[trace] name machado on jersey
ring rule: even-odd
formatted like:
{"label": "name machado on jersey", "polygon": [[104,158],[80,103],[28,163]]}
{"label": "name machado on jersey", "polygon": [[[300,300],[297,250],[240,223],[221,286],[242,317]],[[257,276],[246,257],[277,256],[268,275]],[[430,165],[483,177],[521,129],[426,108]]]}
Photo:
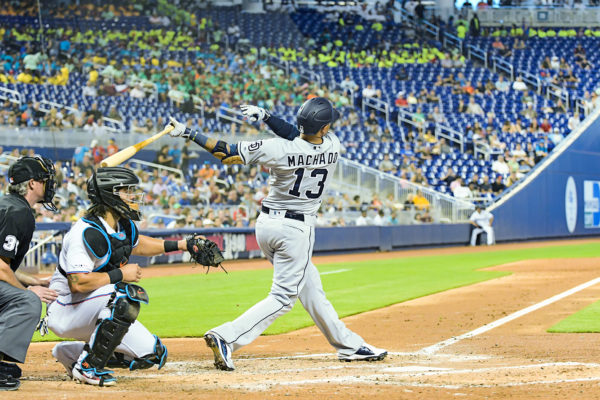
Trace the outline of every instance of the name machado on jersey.
{"label": "name machado on jersey", "polygon": [[305,154],[300,154],[288,155],[287,159],[289,167],[293,167],[306,166],[304,167],[312,166],[332,164],[337,162],[338,156],[338,152],[327,152],[329,153],[315,154],[317,155]]}

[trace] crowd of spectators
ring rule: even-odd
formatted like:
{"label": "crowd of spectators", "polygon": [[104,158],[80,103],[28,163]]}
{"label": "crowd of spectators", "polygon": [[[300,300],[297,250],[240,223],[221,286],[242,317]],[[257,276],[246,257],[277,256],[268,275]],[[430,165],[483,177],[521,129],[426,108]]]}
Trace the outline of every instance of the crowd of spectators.
{"label": "crowd of spectators", "polygon": [[[141,229],[173,228],[253,227],[259,212],[261,203],[268,193],[268,170],[253,166],[219,166],[206,162],[202,166],[183,176],[164,169],[142,169],[137,164],[126,165],[135,170],[141,181],[141,186],[145,193],[143,212],[144,217],[139,225]],[[421,192],[413,193],[407,192],[403,199],[395,198],[391,195],[382,201],[376,193],[371,198],[358,195],[342,194],[332,192],[325,196],[318,220],[319,226],[384,225],[426,223],[434,222],[430,203]],[[119,150],[110,138],[107,147],[95,140],[88,146],[82,143],[75,149],[72,160],[55,161],[58,185],[54,202],[59,206],[60,212],[55,214],[39,206],[35,207],[37,222],[73,222],[82,216],[89,205],[86,182],[92,175],[96,162]],[[181,167],[184,160],[181,153],[188,149],[165,145],[161,150],[167,159],[156,158],[168,166]],[[35,150],[14,148],[8,153],[0,146],[0,166],[7,166],[16,158],[26,155],[33,156]],[[6,193],[6,168],[0,168],[0,196]]]}
{"label": "crowd of spectators", "polygon": [[[250,102],[269,109],[279,106],[298,106],[309,95],[329,97],[337,107],[352,105],[354,100],[348,94],[362,88],[348,78],[341,84],[345,91],[332,91],[315,83],[300,83],[299,71],[292,67],[289,76],[266,62],[268,55],[274,55],[285,61],[306,61],[309,65],[338,63],[356,67],[389,67],[397,64],[438,63],[445,68],[464,67],[465,59],[458,52],[448,53],[420,42],[398,43],[383,43],[375,48],[360,51],[346,48],[333,41],[321,46],[314,39],[308,38],[305,47],[294,49],[287,48],[245,47],[236,51],[219,46],[226,32],[214,24],[208,38],[186,28],[171,32],[160,17],[152,15],[156,29],[123,31],[113,30],[79,32],[67,29],[47,30],[50,51],[43,55],[33,44],[36,33],[33,28],[0,28],[5,45],[1,47],[4,69],[0,73],[0,81],[13,82],[64,84],[73,79],[82,79],[82,95],[89,99],[126,96],[139,99],[151,97],[163,102],[170,102],[190,113],[202,106],[205,119],[214,119],[221,108],[235,108],[240,104]],[[488,118],[483,124],[476,122],[465,133],[475,143],[485,143],[498,157],[492,169],[502,177],[493,190],[490,177],[484,174],[478,175],[475,182],[463,182],[450,188],[456,197],[467,198],[491,197],[501,192],[500,185],[509,186],[530,169],[562,139],[562,134],[556,131],[546,119],[539,118],[529,99],[532,95],[521,79],[509,83],[500,75],[497,82],[487,81],[473,85],[459,71],[444,78],[439,77],[433,86],[451,86],[453,94],[468,95],[468,102],[460,100],[454,111]],[[103,116],[119,121],[124,119],[115,106],[105,115],[94,101],[87,110],[81,110],[77,104],[43,111],[37,103],[16,105],[7,101],[0,108],[0,125],[38,127],[53,129],[82,128],[99,134],[106,132]],[[413,114],[421,128],[408,132],[402,151],[402,162],[398,165],[385,156],[378,168],[424,186],[430,185],[424,174],[423,163],[440,155],[453,153],[455,149],[443,139],[437,139],[431,130],[426,129],[427,122],[445,123],[445,114],[435,107],[429,114],[419,109]],[[517,121],[498,121],[494,114],[483,109],[478,99],[511,89],[525,92],[521,99],[528,104]],[[372,115],[364,116],[364,125],[354,111],[342,123],[365,131],[371,141],[394,141],[391,132]],[[439,103],[435,88],[417,93],[398,93],[395,103],[398,107]],[[133,132],[149,133],[165,125],[161,115],[152,115],[140,120],[134,120],[128,128]],[[508,148],[503,139],[505,135],[529,135],[539,136],[538,142]],[[166,166],[179,165],[178,159],[187,160],[183,148],[172,154],[159,154],[156,161]],[[232,133],[255,134],[257,129],[249,124],[230,124]],[[382,97],[381,90],[368,85],[362,89],[362,97]],[[203,129],[204,119],[198,117],[186,121],[191,129]],[[569,110],[559,101],[544,112],[563,113]],[[194,56],[179,57],[175,50],[194,50]],[[570,130],[580,122],[576,113],[569,121]],[[117,4],[107,4],[101,12],[116,11]],[[578,60],[586,64],[585,51],[577,50]],[[9,44],[26,40],[26,45],[17,48]],[[401,81],[409,78],[401,69],[397,76]],[[589,101],[596,102],[597,95],[592,94]],[[212,44],[208,50],[204,45],[207,40]],[[210,20],[200,24],[212,25]]]}

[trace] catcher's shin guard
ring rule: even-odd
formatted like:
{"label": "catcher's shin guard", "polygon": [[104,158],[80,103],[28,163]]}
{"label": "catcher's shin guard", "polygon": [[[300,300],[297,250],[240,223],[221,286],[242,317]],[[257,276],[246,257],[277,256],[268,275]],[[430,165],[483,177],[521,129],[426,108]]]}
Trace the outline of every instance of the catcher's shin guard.
{"label": "catcher's shin guard", "polygon": [[139,313],[140,303],[127,296],[122,295],[117,297],[112,306],[112,313],[111,317],[101,321],[97,328],[93,344],[89,347],[88,354],[82,363],[82,367],[87,368],[94,368],[97,370],[104,368],[108,360],[122,340],[131,325],[136,319]]}

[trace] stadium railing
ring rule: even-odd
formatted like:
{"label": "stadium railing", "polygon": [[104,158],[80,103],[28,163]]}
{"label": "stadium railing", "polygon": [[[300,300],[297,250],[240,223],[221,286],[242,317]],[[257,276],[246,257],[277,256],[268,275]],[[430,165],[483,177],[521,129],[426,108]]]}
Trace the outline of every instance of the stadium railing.
{"label": "stadium railing", "polygon": [[367,107],[381,112],[385,115],[386,123],[389,124],[390,120],[390,106],[387,102],[371,97],[363,97],[362,102],[362,112],[365,113]]}
{"label": "stadium railing", "polygon": [[344,158],[340,158],[337,168],[333,176],[332,188],[345,191],[356,191],[360,193],[377,194],[380,198],[384,198],[391,194],[395,200],[402,202],[411,194],[421,193],[429,201],[431,210],[436,210],[438,217],[435,222],[456,223],[467,221],[474,209],[474,205],[470,202],[437,192],[433,189],[384,173],[378,170]]}
{"label": "stadium railing", "polygon": [[[40,111],[46,113],[50,112],[52,108],[56,108],[58,110],[64,109],[68,110],[72,112],[81,111],[69,106],[64,105],[44,99],[39,101],[40,105]],[[120,121],[107,117],[102,117],[103,122],[106,129],[111,132],[117,133],[126,131],[124,124]]]}
{"label": "stadium railing", "polygon": [[185,181],[184,173],[181,169],[170,167],[159,164],[138,159],[132,158],[127,161],[128,164],[133,165],[145,166],[153,169],[157,169],[160,171],[164,170],[175,173],[177,175],[184,181]]}
{"label": "stadium railing", "polygon": [[9,100],[10,102],[15,103],[21,105],[22,100],[22,95],[16,90],[11,89],[0,86],[0,100]]}

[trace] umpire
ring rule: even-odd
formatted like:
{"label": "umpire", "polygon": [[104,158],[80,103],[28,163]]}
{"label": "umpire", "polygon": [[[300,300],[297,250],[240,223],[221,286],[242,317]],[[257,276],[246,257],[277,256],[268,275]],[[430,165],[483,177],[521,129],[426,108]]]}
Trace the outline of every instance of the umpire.
{"label": "umpire", "polygon": [[43,286],[44,282],[32,276],[16,272],[28,250],[35,227],[35,220],[32,208],[36,203],[41,203],[48,209],[54,211],[58,210],[52,202],[56,187],[54,166],[50,160],[42,157],[22,157],[9,167],[9,179],[8,194],[0,198],[0,359],[8,362],[0,362],[0,390],[16,390],[21,385],[18,379],[22,371],[13,362],[23,363],[33,334],[41,315],[41,301],[49,303],[55,300],[57,296],[56,292]]}

